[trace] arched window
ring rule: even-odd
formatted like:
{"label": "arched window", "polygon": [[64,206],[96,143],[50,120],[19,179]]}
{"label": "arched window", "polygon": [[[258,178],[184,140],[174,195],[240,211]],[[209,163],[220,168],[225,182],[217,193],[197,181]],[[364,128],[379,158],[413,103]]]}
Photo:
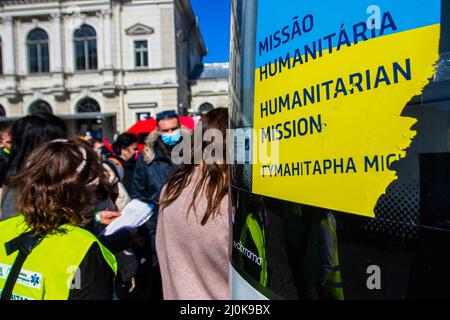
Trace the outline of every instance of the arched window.
{"label": "arched window", "polygon": [[30,106],[29,110],[29,114],[31,115],[39,113],[48,113],[52,114],[53,112],[53,111],[50,105],[45,101],[41,100],[37,100]]}
{"label": "arched window", "polygon": [[86,99],[82,99],[77,105],[77,112],[80,113],[100,112],[101,110],[99,105],[97,101],[91,98],[84,98]]}
{"label": "arched window", "polygon": [[0,117],[6,117],[6,112],[3,106],[0,104]]}
{"label": "arched window", "polygon": [[209,103],[204,103],[199,107],[199,111],[201,114],[205,114],[214,109],[213,105]]}
{"label": "arched window", "polygon": [[93,70],[97,69],[97,51],[96,34],[95,29],[88,25],[83,25],[74,32],[74,38],[75,58],[76,70]]}
{"label": "arched window", "polygon": [[38,73],[49,72],[49,56],[48,35],[43,29],[37,28],[30,32],[27,38],[28,57],[29,65],[29,73]]}

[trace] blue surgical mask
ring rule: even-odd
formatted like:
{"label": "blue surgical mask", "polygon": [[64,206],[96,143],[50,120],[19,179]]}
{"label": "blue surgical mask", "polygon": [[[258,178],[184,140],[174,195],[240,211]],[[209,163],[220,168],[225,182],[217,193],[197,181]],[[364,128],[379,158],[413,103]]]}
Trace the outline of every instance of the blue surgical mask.
{"label": "blue surgical mask", "polygon": [[178,130],[168,134],[162,134],[161,137],[163,143],[168,146],[173,146],[177,144],[180,140],[181,138],[181,134],[179,130]]}

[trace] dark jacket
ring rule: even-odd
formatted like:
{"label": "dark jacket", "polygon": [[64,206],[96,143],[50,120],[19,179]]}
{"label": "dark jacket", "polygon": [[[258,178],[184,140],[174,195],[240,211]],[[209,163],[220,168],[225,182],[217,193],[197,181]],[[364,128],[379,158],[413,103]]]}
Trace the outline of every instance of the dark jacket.
{"label": "dark jacket", "polygon": [[125,161],[120,158],[123,164],[124,168],[124,177],[122,182],[124,186],[128,193],[131,193],[132,187],[134,170],[136,165],[136,160],[135,158],[129,159],[131,160]]}
{"label": "dark jacket", "polygon": [[131,198],[140,200],[144,202],[156,205],[154,216],[145,224],[149,232],[152,254],[152,265],[156,266],[156,249],[155,244],[157,217],[158,209],[157,202],[159,201],[160,193],[163,187],[169,180],[174,173],[179,167],[171,162],[170,156],[166,152],[162,143],[158,135],[154,132],[149,135],[146,140],[144,150],[137,160],[134,172],[131,193]]}
{"label": "dark jacket", "polygon": [[6,176],[8,168],[9,153],[7,149],[5,148],[0,148],[0,188],[5,184],[6,180]]}
{"label": "dark jacket", "polygon": [[5,220],[16,215],[17,211],[15,203],[15,197],[14,190],[9,188],[7,185],[3,185],[3,189],[2,194],[0,205],[1,211],[0,217],[0,221]]}
{"label": "dark jacket", "polygon": [[68,300],[113,300],[113,293],[114,273],[105,260],[98,244],[94,243],[91,247],[81,263],[79,267],[80,283],[80,288],[73,287],[70,291]]}
{"label": "dark jacket", "polygon": [[156,133],[152,133],[146,139],[144,148],[136,163],[134,171],[131,192],[131,197],[149,203],[156,204],[159,200],[159,196],[162,188],[168,181],[174,172],[178,169],[177,165],[173,164],[162,142]]}

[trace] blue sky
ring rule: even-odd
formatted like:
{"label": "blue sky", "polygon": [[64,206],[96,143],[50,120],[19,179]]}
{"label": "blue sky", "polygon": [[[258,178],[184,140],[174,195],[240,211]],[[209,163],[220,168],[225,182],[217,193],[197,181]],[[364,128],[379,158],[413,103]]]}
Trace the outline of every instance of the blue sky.
{"label": "blue sky", "polygon": [[204,58],[204,62],[225,62],[229,61],[229,40],[230,22],[231,0],[190,0],[195,14],[199,19],[199,25],[209,53]]}

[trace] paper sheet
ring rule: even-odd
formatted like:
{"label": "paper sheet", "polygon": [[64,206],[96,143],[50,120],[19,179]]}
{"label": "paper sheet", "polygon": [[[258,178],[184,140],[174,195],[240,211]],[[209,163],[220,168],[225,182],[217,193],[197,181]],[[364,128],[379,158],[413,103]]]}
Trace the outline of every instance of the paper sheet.
{"label": "paper sheet", "polygon": [[122,228],[127,227],[131,227],[135,228],[140,226],[150,219],[154,212],[154,205],[146,203],[136,199],[134,199],[126,205],[126,207],[121,211],[122,215],[113,221],[106,227],[104,231],[104,235],[110,235]]}

